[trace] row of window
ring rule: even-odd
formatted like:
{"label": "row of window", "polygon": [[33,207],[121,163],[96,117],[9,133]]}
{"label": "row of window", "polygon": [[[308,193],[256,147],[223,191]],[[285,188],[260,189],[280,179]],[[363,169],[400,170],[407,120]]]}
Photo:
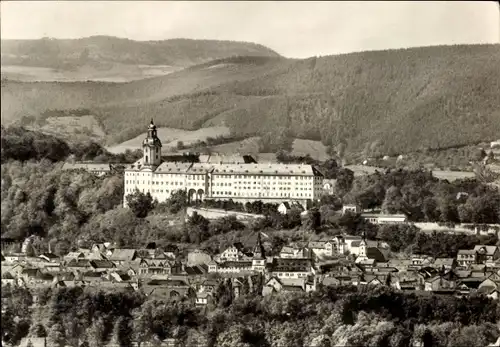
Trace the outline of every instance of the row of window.
{"label": "row of window", "polygon": [[[265,176],[243,175],[213,175],[212,178],[213,180],[222,179],[226,180],[230,178],[235,179],[248,179],[271,180],[297,180],[295,181],[309,180],[312,178],[315,180],[319,179],[318,177],[308,176]],[[206,176],[204,175],[200,175],[172,174],[158,174],[158,173],[154,175],[160,176],[163,178],[169,178],[176,177],[187,178],[187,180],[204,180]],[[140,176],[145,177],[149,176],[151,177],[154,173],[125,172],[125,176]]]}

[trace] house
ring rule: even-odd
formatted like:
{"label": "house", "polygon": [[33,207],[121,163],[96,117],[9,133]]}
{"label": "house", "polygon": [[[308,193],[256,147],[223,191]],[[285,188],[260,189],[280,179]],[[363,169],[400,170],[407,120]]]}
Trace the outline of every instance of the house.
{"label": "house", "polygon": [[306,277],[310,274],[314,274],[315,272],[313,265],[312,260],[307,258],[300,259],[296,259],[274,258],[268,269],[269,275],[271,276],[275,276],[279,278],[297,278]]}
{"label": "house", "polygon": [[360,215],[364,219],[374,224],[403,224],[407,223],[407,217],[403,214],[376,214],[364,213]]}
{"label": "house", "polygon": [[348,254],[358,255],[359,253],[359,246],[362,239],[362,237],[360,236],[344,235],[343,238],[344,244],[343,249],[344,247],[344,253],[342,254]]}
{"label": "house", "polygon": [[497,246],[475,245],[474,250],[477,254],[477,262],[481,264],[490,264],[494,263],[494,261],[500,258],[500,251],[498,246]]}
{"label": "house", "polygon": [[481,294],[485,295],[495,300],[498,300],[499,294],[499,283],[498,281],[494,281],[488,278],[483,281],[478,287],[478,293]]}
{"label": "house", "polygon": [[304,211],[304,207],[300,203],[296,202],[291,202],[284,201],[286,202],[282,202],[278,207],[278,211],[279,213],[284,215],[288,213],[293,209],[295,209],[299,211],[299,212],[303,212]]}
{"label": "house", "polygon": [[170,274],[172,269],[171,266],[170,261],[166,260],[156,259],[141,259],[139,266],[139,275],[166,275]]}
{"label": "house", "polygon": [[253,268],[252,266],[253,261],[249,260],[251,261],[229,261],[223,262],[218,264],[217,271],[217,272],[222,273],[240,273],[245,271],[247,272],[251,272]]}
{"label": "house", "polygon": [[396,277],[398,279],[397,284],[399,290],[406,291],[413,291],[420,290],[424,289],[424,285],[425,281],[423,276],[419,275],[418,273],[408,272],[399,272],[401,273],[393,274],[393,277]]}
{"label": "house", "polygon": [[263,288],[263,293],[262,291],[263,296],[270,295],[274,293],[285,292],[293,292],[297,291],[301,292],[305,291],[306,283],[306,278],[278,278],[273,275],[267,282]]}
{"label": "house", "polygon": [[201,306],[205,306],[213,303],[213,296],[211,293],[205,292],[200,292],[196,294],[195,304]]}
{"label": "house", "polygon": [[325,256],[331,256],[331,254],[327,254],[327,250],[326,245],[327,241],[321,240],[317,241],[310,241],[307,246],[312,252],[315,256],[320,257],[327,255]]}
{"label": "house", "polygon": [[425,279],[424,290],[427,291],[439,292],[444,291],[455,290],[457,286],[457,276],[451,271],[443,275],[438,275],[426,280]]}
{"label": "house", "polygon": [[281,258],[308,258],[310,255],[309,249],[305,247],[285,246],[281,249],[279,256]]}
{"label": "house", "polygon": [[102,275],[102,273],[91,271],[87,271],[80,274],[79,279],[84,281],[90,285],[91,285],[102,282],[104,280],[105,280]]}
{"label": "house", "polygon": [[343,215],[347,212],[353,213],[354,214],[358,214],[362,212],[362,210],[360,206],[352,204],[347,204],[349,205],[343,205],[342,210],[342,215]]}
{"label": "house", "polygon": [[68,254],[63,257],[64,261],[68,262],[73,260],[76,259],[85,259],[86,257],[84,253],[82,252],[69,252]]}
{"label": "house", "polygon": [[434,260],[433,267],[434,267],[439,270],[443,269],[447,271],[453,270],[456,268],[457,264],[457,260],[454,258],[437,258]]}
{"label": "house", "polygon": [[184,297],[194,297],[194,292],[186,281],[181,279],[175,279],[157,280],[153,279],[144,284],[141,289],[149,297],[153,297],[159,300],[164,299],[178,299]]}
{"label": "house", "polygon": [[66,268],[71,271],[88,271],[92,269],[91,265],[90,260],[84,259],[73,259],[66,264]]}
{"label": "house", "polygon": [[330,195],[334,194],[337,180],[335,179],[323,179],[323,194],[328,195]]}
{"label": "house", "polygon": [[477,262],[477,254],[475,250],[459,250],[457,254],[457,262],[459,266],[466,267],[472,264],[476,264]]}
{"label": "house", "polygon": [[332,239],[326,242],[325,245],[326,255],[328,256],[332,256],[336,254],[343,255],[346,253],[346,242],[343,236],[339,235],[337,235]]}
{"label": "house", "polygon": [[92,267],[94,271],[99,272],[109,271],[109,270],[117,268],[116,267],[116,266],[112,261],[106,260],[91,260],[90,262],[90,266]]}
{"label": "house", "polygon": [[137,251],[134,249],[114,249],[112,253],[109,257],[108,259],[113,262],[118,266],[120,266],[133,261],[136,259]]}
{"label": "house", "polygon": [[245,254],[244,253],[243,245],[240,243],[235,243],[221,253],[220,258],[221,261],[237,261],[243,258]]}
{"label": "house", "polygon": [[207,278],[200,286],[199,291],[202,292],[207,292],[214,293],[217,287],[218,287],[218,283],[216,280],[208,279]]}
{"label": "house", "polygon": [[208,268],[208,272],[210,273],[214,273],[217,272],[218,264],[213,260],[212,260],[207,264]]}
{"label": "house", "polygon": [[367,241],[363,239],[360,243],[359,248],[358,255],[356,258],[356,263],[365,262],[368,260],[372,260],[372,262],[368,262],[367,264],[373,265],[377,263],[386,263],[388,259],[388,255],[386,251],[377,247],[369,247]]}

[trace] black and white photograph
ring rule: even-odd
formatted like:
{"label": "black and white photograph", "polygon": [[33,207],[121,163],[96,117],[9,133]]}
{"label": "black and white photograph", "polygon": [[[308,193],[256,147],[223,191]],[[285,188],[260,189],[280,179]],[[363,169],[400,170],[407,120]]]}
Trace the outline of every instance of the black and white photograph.
{"label": "black and white photograph", "polygon": [[496,1],[0,1],[1,52],[1,347],[500,347],[500,4]]}

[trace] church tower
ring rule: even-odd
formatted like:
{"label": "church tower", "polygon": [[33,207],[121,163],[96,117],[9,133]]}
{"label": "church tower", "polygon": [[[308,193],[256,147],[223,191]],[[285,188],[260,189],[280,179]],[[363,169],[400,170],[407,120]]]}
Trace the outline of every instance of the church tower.
{"label": "church tower", "polygon": [[151,122],[148,128],[147,136],[143,142],[143,165],[157,166],[161,164],[161,149],[162,145],[160,140],[157,136],[157,130],[152,118]]}
{"label": "church tower", "polygon": [[266,257],[264,248],[262,244],[261,237],[261,233],[259,232],[257,236],[257,242],[254,248],[253,253],[252,266],[252,270],[258,272],[264,272],[266,267]]}

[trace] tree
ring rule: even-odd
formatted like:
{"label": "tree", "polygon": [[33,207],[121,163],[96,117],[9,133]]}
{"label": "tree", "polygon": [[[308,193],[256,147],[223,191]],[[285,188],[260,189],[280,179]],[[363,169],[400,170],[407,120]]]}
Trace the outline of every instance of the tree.
{"label": "tree", "polygon": [[177,145],[176,146],[178,150],[181,150],[185,148],[183,141],[177,141]]}
{"label": "tree", "polygon": [[66,343],[66,340],[64,328],[60,323],[55,323],[55,324],[51,326],[48,335],[48,342],[49,340],[51,346],[58,347],[64,347]]}
{"label": "tree", "polygon": [[145,194],[136,189],[134,193],[126,196],[127,205],[133,212],[138,218],[145,218],[154,207],[153,199],[150,193],[148,192]]}
{"label": "tree", "polygon": [[392,214],[404,211],[402,206],[403,204],[402,198],[403,199],[401,192],[399,188],[395,186],[391,186],[386,192],[384,201],[382,205],[382,212]]}
{"label": "tree", "polygon": [[121,347],[126,347],[131,345],[131,341],[130,326],[128,319],[124,316],[120,316],[116,321],[114,326],[113,337],[113,343]]}
{"label": "tree", "polygon": [[477,149],[473,152],[471,160],[474,161],[479,161],[483,160],[484,157],[486,157],[486,153],[483,148],[478,148],[480,149]]}
{"label": "tree", "polygon": [[91,326],[87,329],[86,333],[87,337],[87,341],[89,345],[89,347],[102,347],[104,343],[104,339],[105,325],[104,319],[101,317],[102,318],[94,319]]}
{"label": "tree", "polygon": [[338,170],[337,176],[337,180],[335,188],[338,193],[339,196],[342,196],[351,190],[354,179],[354,174],[352,170],[342,168]]}
{"label": "tree", "polygon": [[321,224],[321,215],[318,209],[316,208],[311,208],[307,213],[307,218],[305,222],[305,227],[311,230],[316,231],[320,228]]}
{"label": "tree", "polygon": [[36,324],[34,324],[30,327],[29,336],[32,337],[38,338],[43,337],[47,337],[47,332],[45,328],[42,324],[38,323]]}

